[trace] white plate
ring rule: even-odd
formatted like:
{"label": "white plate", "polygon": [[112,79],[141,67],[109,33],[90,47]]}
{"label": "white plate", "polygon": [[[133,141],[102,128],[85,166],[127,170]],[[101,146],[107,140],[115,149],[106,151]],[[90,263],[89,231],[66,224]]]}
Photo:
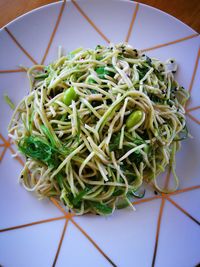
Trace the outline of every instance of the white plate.
{"label": "white plate", "polygon": [[[199,86],[200,82],[199,46],[200,40],[196,32],[176,19],[154,8],[128,1],[97,0],[93,1],[85,0],[76,2],[67,2],[65,5],[61,2],[42,7],[19,18],[0,31],[0,153],[1,157],[0,172],[0,264],[6,267],[57,266],[61,267],[66,266],[75,267],[79,266],[98,267],[102,266],[139,267],[153,266],[172,267],[184,267],[194,266],[200,262],[200,229],[199,225],[200,215],[200,100]],[[133,212],[128,209],[115,212],[111,217],[87,216],[75,217],[69,221],[62,212],[49,201],[38,201],[35,196],[25,191],[16,181],[22,165],[10,156],[16,150],[8,141],[6,128],[12,112],[3,99],[3,94],[7,93],[16,104],[28,92],[28,84],[25,72],[17,72],[20,64],[29,67],[35,62],[43,62],[48,63],[56,58],[58,45],[62,45],[68,51],[78,47],[93,48],[98,44],[105,44],[109,41],[117,43],[125,40],[138,49],[147,50],[148,55],[164,60],[170,57],[176,58],[180,68],[176,76],[178,81],[191,92],[192,98],[187,109],[187,120],[190,131],[194,137],[184,142],[181,150],[177,156],[177,172],[180,177],[180,190],[167,199],[154,195],[150,190],[145,197],[146,202],[140,201],[136,204],[137,211]]]}

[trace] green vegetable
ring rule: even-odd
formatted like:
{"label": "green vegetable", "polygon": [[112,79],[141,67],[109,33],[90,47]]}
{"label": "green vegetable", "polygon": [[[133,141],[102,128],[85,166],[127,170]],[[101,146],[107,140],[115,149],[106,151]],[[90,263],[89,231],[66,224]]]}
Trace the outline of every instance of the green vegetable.
{"label": "green vegetable", "polygon": [[149,70],[149,67],[148,67],[142,66],[144,67],[139,67],[137,68],[139,72],[139,79],[141,80],[146,74]]}
{"label": "green vegetable", "polygon": [[126,196],[125,198],[123,197],[124,198],[120,197],[119,197],[116,203],[116,207],[117,209],[121,209],[125,208],[129,206],[129,202]]}
{"label": "green vegetable", "polygon": [[129,129],[133,127],[139,123],[142,119],[144,113],[142,113],[144,112],[140,110],[136,110],[132,112],[129,116],[126,121],[126,127]]}
{"label": "green vegetable", "polygon": [[135,198],[139,198],[139,199],[143,198],[145,194],[145,190],[144,189],[142,193],[135,191],[128,192],[131,194],[129,195],[131,195],[135,197]]}
{"label": "green vegetable", "polygon": [[[123,171],[123,172],[127,179],[130,184],[134,182],[137,178],[137,176],[132,172],[134,172],[132,168],[125,166],[127,165],[122,165],[121,168]],[[139,159],[139,163],[143,160],[143,156],[141,160],[140,158],[140,154],[137,155],[135,157],[135,155],[131,157],[129,156],[132,161],[136,164],[138,163],[138,157]]]}
{"label": "green vegetable", "polygon": [[49,130],[45,125],[41,125],[42,132],[43,132],[45,136],[49,139],[53,147],[56,147],[56,143],[54,139],[54,138]]}
{"label": "green vegetable", "polygon": [[15,109],[15,105],[14,104],[8,96],[9,95],[4,94],[4,99],[6,103],[10,106],[10,108],[14,110]]}
{"label": "green vegetable", "polygon": [[154,71],[153,71],[157,77],[160,81],[164,81],[164,75],[156,69],[154,67]]}
{"label": "green vegetable", "polygon": [[155,94],[149,93],[148,94],[148,95],[152,102],[160,104],[164,104],[167,99],[164,97],[162,97],[162,98]]}
{"label": "green vegetable", "polygon": [[86,188],[84,189],[78,193],[78,195],[74,198],[72,202],[74,206],[76,206],[80,203],[82,199],[90,190],[88,187],[84,187]]}
{"label": "green vegetable", "polygon": [[60,120],[62,121],[66,121],[67,117],[67,114],[64,114],[62,115]]}
{"label": "green vegetable", "polygon": [[112,208],[105,204],[104,204],[97,202],[92,202],[91,200],[90,204],[91,208],[92,206],[96,212],[101,214],[103,215],[107,215],[112,213]]}
{"label": "green vegetable", "polygon": [[39,74],[34,77],[35,80],[44,79],[48,77],[48,74],[44,73],[40,74]]}
{"label": "green vegetable", "polygon": [[88,187],[86,187],[81,191],[74,197],[72,193],[67,191],[68,189],[63,178],[63,175],[60,173],[56,176],[59,186],[62,191],[62,200],[64,200],[64,203],[70,203],[70,207],[73,208],[77,208],[85,195],[90,191],[90,188]]}
{"label": "green vegetable", "polygon": [[106,68],[104,67],[99,67],[96,69],[96,73],[97,73],[99,78],[104,79],[105,78],[105,74],[106,75],[113,77],[114,77],[115,73],[104,69]]}
{"label": "green vegetable", "polygon": [[72,209],[73,208],[73,204],[71,202],[72,194],[68,192],[66,188],[64,186],[61,192],[60,200],[63,201],[64,204],[68,207]]}
{"label": "green vegetable", "polygon": [[[132,137],[128,135],[128,137],[130,141],[131,142],[138,146],[142,144],[146,144],[147,145],[144,147],[144,151],[147,153],[151,152],[150,151],[150,146],[148,145],[146,143],[145,140],[138,135],[137,137]],[[138,166],[143,160],[143,156],[139,148],[138,150],[134,151],[128,158]],[[130,175],[132,174],[132,170],[131,169],[127,170],[128,169],[124,166],[120,168],[122,168],[122,169],[125,168],[124,170],[127,177],[129,177],[130,181],[133,181],[138,178],[136,176],[132,177],[134,175]],[[128,146],[124,146],[123,150],[123,154],[122,155],[128,152],[132,147],[127,145]]]}
{"label": "green vegetable", "polygon": [[113,134],[111,140],[109,144],[109,148],[110,152],[117,150],[119,146],[120,138],[120,132],[116,134]]}
{"label": "green vegetable", "polygon": [[63,102],[68,106],[72,103],[73,100],[76,100],[77,96],[77,95],[73,87],[70,87],[70,88],[66,90],[63,98]]}
{"label": "green vegetable", "polygon": [[86,81],[90,84],[95,84],[96,82],[94,79],[90,78]]}
{"label": "green vegetable", "polygon": [[57,155],[57,151],[49,144],[44,140],[42,138],[30,136],[29,137],[25,137],[20,140],[18,146],[20,151],[25,155],[33,159],[41,161],[51,167],[57,167],[60,163],[60,161]]}
{"label": "green vegetable", "polygon": [[60,188],[61,190],[63,187],[63,177],[59,172],[56,177]]}
{"label": "green vegetable", "polygon": [[95,50],[100,49],[103,47],[101,45],[97,45],[95,48]]}
{"label": "green vegetable", "polygon": [[118,196],[123,195],[124,191],[125,190],[120,189],[117,187],[113,193],[113,196]]}
{"label": "green vegetable", "polygon": [[[140,150],[139,149],[137,150],[128,157],[132,160],[133,160],[136,165],[139,165],[141,161],[142,163],[143,159],[143,155],[142,155]],[[137,145],[146,144],[146,148],[145,146],[144,149],[145,150],[147,150],[144,152],[148,153],[149,151],[149,145],[147,145],[145,141],[146,140],[144,140],[140,137],[141,138],[135,137],[137,138],[133,138],[132,142]]]}

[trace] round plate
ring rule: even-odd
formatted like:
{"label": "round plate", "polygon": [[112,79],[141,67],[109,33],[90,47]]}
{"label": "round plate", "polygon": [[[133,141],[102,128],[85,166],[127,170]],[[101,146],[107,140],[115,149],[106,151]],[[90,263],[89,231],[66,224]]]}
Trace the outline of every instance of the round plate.
{"label": "round plate", "polygon": [[[200,104],[199,89],[200,79],[199,48],[200,38],[196,32],[176,19],[160,11],[145,5],[127,1],[98,0],[92,1],[85,0],[81,1],[60,2],[42,7],[19,18],[0,31],[0,165],[0,265],[12,267],[21,266],[66,266],[75,267],[80,266],[97,267],[116,266],[125,267],[140,266],[185,267],[197,265],[200,261],[199,249],[200,245],[200,163]],[[87,215],[80,217],[71,217],[49,200],[38,201],[35,196],[28,192],[19,185],[17,181],[23,162],[19,157],[13,158],[16,149],[10,142],[7,135],[7,126],[13,112],[4,101],[3,96],[5,92],[16,104],[28,92],[29,86],[26,74],[20,69],[20,65],[27,67],[42,63],[47,64],[57,58],[57,49],[60,44],[67,52],[81,46],[85,48],[93,48],[98,44],[106,45],[110,42],[117,43],[126,41],[150,56],[165,60],[171,57],[177,60],[179,67],[176,77],[179,83],[189,90],[192,96],[187,106],[187,121],[189,130],[193,137],[183,142],[182,148],[177,155],[177,173],[180,179],[180,186],[178,191],[168,196],[155,195],[152,190],[148,190],[144,199],[135,202],[136,213],[128,209],[117,211],[111,216],[105,217]],[[170,181],[174,181],[172,175]]]}

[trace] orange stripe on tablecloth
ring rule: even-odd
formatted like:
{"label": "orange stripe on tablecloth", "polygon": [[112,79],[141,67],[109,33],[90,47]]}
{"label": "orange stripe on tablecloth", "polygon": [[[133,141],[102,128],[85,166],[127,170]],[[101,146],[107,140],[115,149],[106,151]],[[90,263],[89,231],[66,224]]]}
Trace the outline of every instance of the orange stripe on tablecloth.
{"label": "orange stripe on tablecloth", "polygon": [[199,109],[200,109],[200,106],[196,106],[191,108],[186,109],[186,113]]}
{"label": "orange stripe on tablecloth", "polygon": [[0,232],[11,231],[9,230],[14,230],[26,227],[28,227],[39,224],[46,223],[54,221],[59,220],[66,218],[65,216],[59,216],[61,217],[56,217],[48,219],[38,221],[25,224],[15,226],[7,228],[0,229]]}
{"label": "orange stripe on tablecloth", "polygon": [[6,140],[0,132],[0,138],[3,142],[4,143],[0,145],[1,147],[5,147],[4,148],[0,156],[0,161],[2,161],[8,147],[10,147],[10,146],[9,140],[11,139]]}
{"label": "orange stripe on tablecloth", "polygon": [[147,202],[157,199],[160,199],[162,197],[158,195],[159,196],[155,196],[144,199],[141,199],[137,201],[133,201],[132,204],[135,205],[136,205]]}
{"label": "orange stripe on tablecloth", "polygon": [[200,189],[200,185],[196,185],[198,186],[193,186],[186,188],[177,190],[174,192],[169,193],[168,195],[175,195],[181,193],[187,192],[193,190]]}
{"label": "orange stripe on tablecloth", "polygon": [[7,143],[7,141],[0,132],[0,139],[3,139],[1,140],[5,143],[3,144]]}
{"label": "orange stripe on tablecloth", "polygon": [[180,206],[173,200],[170,198],[166,196],[166,199],[170,202],[177,208],[192,220],[199,225],[200,225],[200,222],[191,215],[185,210]]}
{"label": "orange stripe on tablecloth", "polygon": [[50,199],[53,204],[64,214],[66,215],[67,212],[62,208],[64,207],[61,207],[55,199],[51,197]]}
{"label": "orange stripe on tablecloth", "polygon": [[81,8],[74,0],[72,0],[72,2],[77,9],[80,13],[88,22],[96,31],[106,42],[110,43],[110,41],[103,33],[95,24],[87,15]]}
{"label": "orange stripe on tablecloth", "polygon": [[4,141],[6,142],[4,143],[7,148],[9,148],[11,145],[11,138],[9,136],[8,140]]}
{"label": "orange stripe on tablecloth", "polygon": [[38,64],[35,60],[24,48],[17,40],[14,35],[10,32],[6,26],[4,29],[15,43],[21,50],[33,63],[37,65]]}
{"label": "orange stripe on tablecloth", "polygon": [[189,113],[187,113],[187,116],[196,123],[200,125],[200,121],[196,118],[194,117]]}
{"label": "orange stripe on tablecloth", "polygon": [[53,262],[52,267],[55,267],[56,265],[57,260],[59,255],[62,244],[65,234],[69,220],[67,218],[65,222],[65,223],[61,236],[58,246],[55,257]]}
{"label": "orange stripe on tablecloth", "polygon": [[0,70],[0,74],[2,74],[15,73],[26,72],[26,70],[22,69],[13,69],[9,70]]}
{"label": "orange stripe on tablecloth", "polygon": [[5,147],[2,152],[0,156],[0,162],[1,162],[4,156],[7,149],[7,147]]}
{"label": "orange stripe on tablecloth", "polygon": [[160,48],[171,45],[181,42],[197,37],[199,34],[193,34],[191,35],[190,35],[186,37],[182,38],[169,42],[161,44],[151,47],[140,50],[141,52],[145,52]]}
{"label": "orange stripe on tablecloth", "polygon": [[128,31],[125,41],[126,42],[128,42],[130,38],[130,36],[132,32],[133,26],[135,22],[136,18],[139,8],[139,3],[136,3],[136,4],[132,17],[130,25]]}
{"label": "orange stripe on tablecloth", "polygon": [[78,223],[77,223],[72,219],[69,220],[81,231],[81,232],[95,247],[109,262],[113,267],[117,267],[117,266],[103,251],[96,243],[85,231],[84,229],[83,231],[83,227],[82,229]]}
{"label": "orange stripe on tablecloth", "polygon": [[51,35],[46,49],[44,55],[42,59],[41,64],[44,64],[44,62],[47,56],[52,43],[57,30],[62,16],[66,2],[65,0],[64,0],[62,4],[57,18],[56,23],[54,27],[53,31]]}
{"label": "orange stripe on tablecloth", "polygon": [[69,219],[70,219],[75,216],[75,214],[66,212],[66,210],[60,205],[56,199],[51,197],[50,199],[53,204],[64,214],[65,214],[66,218]]}
{"label": "orange stripe on tablecloth", "polygon": [[189,92],[191,92],[193,87],[194,80],[195,78],[198,65],[200,56],[200,48],[199,48],[196,59],[194,68],[192,77],[189,87]]}
{"label": "orange stripe on tablecloth", "polygon": [[1,144],[1,146],[10,147],[10,136],[7,141],[6,139],[5,139],[1,133],[0,134],[0,139],[5,143]]}
{"label": "orange stripe on tablecloth", "polygon": [[156,236],[154,248],[153,258],[152,261],[152,265],[150,266],[154,267],[155,265],[156,258],[158,245],[159,240],[159,236],[160,232],[161,223],[163,212],[165,201],[165,200],[163,197],[161,203],[160,207],[158,219],[157,223]]}

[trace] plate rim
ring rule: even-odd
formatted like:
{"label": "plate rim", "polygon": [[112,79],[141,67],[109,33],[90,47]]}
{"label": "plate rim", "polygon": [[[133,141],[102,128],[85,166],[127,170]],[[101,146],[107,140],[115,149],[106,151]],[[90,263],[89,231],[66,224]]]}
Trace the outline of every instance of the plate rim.
{"label": "plate rim", "polygon": [[[200,34],[194,29],[178,18],[160,9],[147,4],[136,2],[138,1],[124,0],[108,0],[106,1],[118,2],[122,2],[134,4],[138,4],[141,6],[143,6],[149,8],[153,10],[161,13],[165,16],[170,18],[181,24],[189,29],[193,31],[194,34]],[[65,1],[66,3],[69,2],[73,3],[73,1],[74,0],[63,0],[59,1],[59,0],[52,3],[46,4],[39,7],[33,9],[21,15],[20,15],[6,24],[0,28],[0,33],[7,27],[8,27],[16,22],[21,20],[26,16],[30,15],[42,9],[48,8],[50,6],[61,4]],[[89,0],[76,0],[75,2],[82,3],[91,1]],[[101,0],[92,0],[94,4],[94,2],[97,2]],[[92,2],[91,3],[92,5]]]}

